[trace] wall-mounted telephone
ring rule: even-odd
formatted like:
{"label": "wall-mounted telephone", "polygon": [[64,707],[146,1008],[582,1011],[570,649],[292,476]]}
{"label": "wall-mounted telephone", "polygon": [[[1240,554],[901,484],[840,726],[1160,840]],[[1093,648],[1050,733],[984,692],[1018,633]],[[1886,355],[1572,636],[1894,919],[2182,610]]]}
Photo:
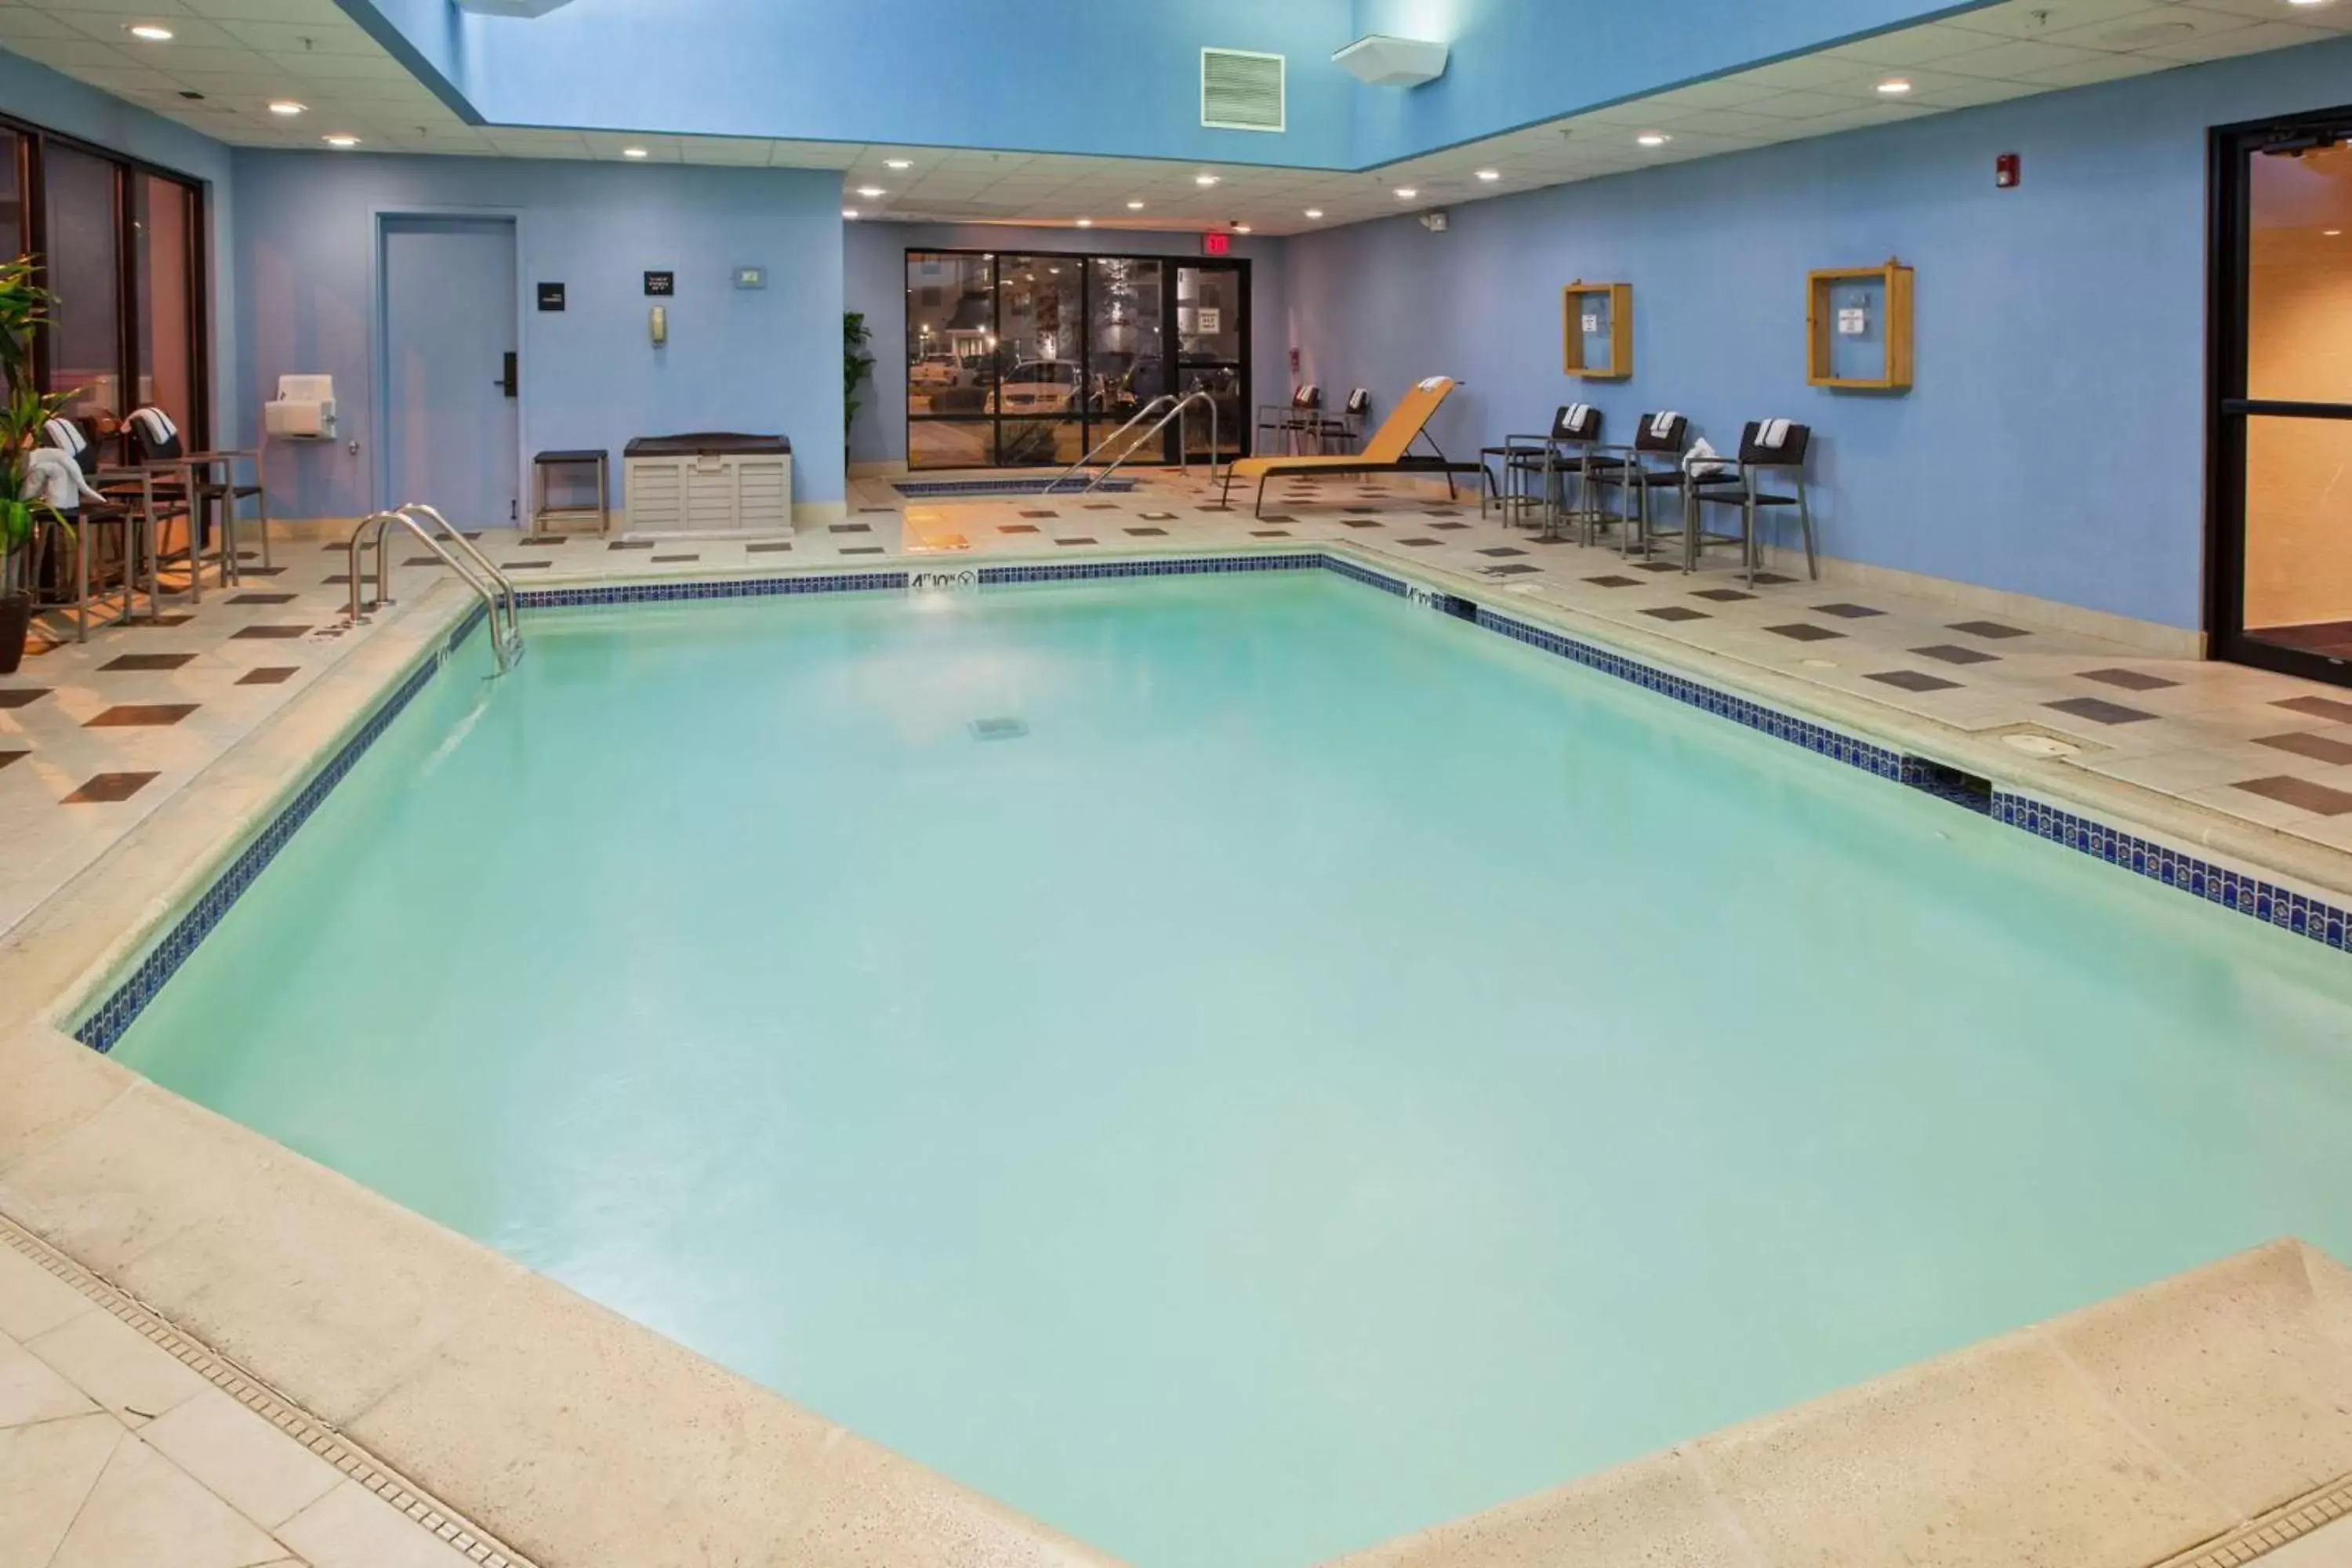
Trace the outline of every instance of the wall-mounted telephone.
{"label": "wall-mounted telephone", "polygon": [[649,325],[650,339],[653,344],[658,346],[666,344],[667,334],[667,308],[656,304],[650,310]]}

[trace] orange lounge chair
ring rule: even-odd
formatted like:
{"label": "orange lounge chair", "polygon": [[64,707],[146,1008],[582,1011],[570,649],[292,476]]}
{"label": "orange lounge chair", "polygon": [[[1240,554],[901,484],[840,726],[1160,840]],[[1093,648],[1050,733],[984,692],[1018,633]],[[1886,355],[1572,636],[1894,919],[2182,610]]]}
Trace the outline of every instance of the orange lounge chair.
{"label": "orange lounge chair", "polygon": [[[1427,434],[1427,424],[1458,384],[1450,377],[1434,376],[1416,384],[1367,442],[1361,453],[1348,455],[1251,457],[1234,460],[1225,476],[1223,504],[1229,504],[1231,485],[1236,477],[1259,480],[1254,513],[1261,514],[1266,481],[1276,474],[1291,473],[1323,475],[1380,472],[1444,473],[1452,495],[1454,474],[1482,472],[1480,464],[1451,462]],[[1427,440],[1433,456],[1410,457],[1407,450],[1418,440]]]}

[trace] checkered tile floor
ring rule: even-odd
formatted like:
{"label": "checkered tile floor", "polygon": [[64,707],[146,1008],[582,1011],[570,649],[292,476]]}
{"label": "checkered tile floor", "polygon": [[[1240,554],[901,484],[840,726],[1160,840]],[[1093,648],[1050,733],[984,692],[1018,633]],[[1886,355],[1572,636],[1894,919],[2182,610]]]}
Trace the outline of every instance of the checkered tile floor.
{"label": "checkered tile floor", "polygon": [[[1422,481],[1337,479],[1279,487],[1258,519],[1240,485],[1228,509],[1200,473],[1150,478],[1123,495],[908,502],[885,480],[854,481],[848,520],[782,542],[663,542],[489,531],[483,544],[524,585],[1011,552],[1024,554],[1244,546],[1266,541],[1344,542],[1366,552],[1494,583],[1496,594],[1559,606],[1683,644],[1696,655],[1776,671],[1963,731],[2052,735],[2074,749],[2070,764],[2341,851],[2352,851],[2352,692],[2230,665],[2158,658],[2080,632],[1969,614],[1932,599],[1769,574],[1751,588],[1725,555],[1685,575],[1675,562],[1629,560],[1607,543],[1588,547],[1482,518],[1475,493],[1454,500]],[[346,561],[340,544],[280,533],[274,574],[166,605],[163,616],[40,647],[0,690],[0,931],[16,922],[215,758],[268,718],[373,628],[345,632]],[[408,603],[441,570],[419,551],[396,562],[394,588]]]}

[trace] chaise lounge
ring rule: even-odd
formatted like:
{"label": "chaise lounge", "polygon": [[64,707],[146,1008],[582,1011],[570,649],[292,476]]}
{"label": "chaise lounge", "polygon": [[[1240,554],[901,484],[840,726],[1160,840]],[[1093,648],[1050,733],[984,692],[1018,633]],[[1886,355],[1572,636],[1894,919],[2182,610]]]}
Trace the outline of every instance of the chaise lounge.
{"label": "chaise lounge", "polygon": [[[1226,472],[1221,504],[1230,504],[1230,488],[1235,478],[1259,480],[1253,515],[1261,514],[1266,483],[1274,475],[1287,473],[1327,475],[1387,472],[1444,474],[1451,495],[1455,473],[1482,473],[1481,464],[1450,461],[1427,434],[1427,424],[1458,384],[1451,377],[1436,376],[1418,382],[1368,441],[1358,454],[1254,457],[1234,460]],[[1433,456],[1408,456],[1408,449],[1418,440],[1427,440]]]}

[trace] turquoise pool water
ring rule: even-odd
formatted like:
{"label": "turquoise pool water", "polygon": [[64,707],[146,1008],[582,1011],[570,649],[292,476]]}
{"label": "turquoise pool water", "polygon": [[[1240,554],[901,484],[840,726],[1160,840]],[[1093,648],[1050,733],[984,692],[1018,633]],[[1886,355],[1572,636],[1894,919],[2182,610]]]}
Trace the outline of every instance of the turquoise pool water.
{"label": "turquoise pool water", "polygon": [[453,670],[406,712],[134,1026],[117,1052],[129,1064],[887,1444],[1147,1568],[1288,1568],[1480,1508],[2289,1232],[2352,1257],[2352,962],[1906,791],[1319,572],[1286,575],[538,615],[520,670],[492,687]]}

